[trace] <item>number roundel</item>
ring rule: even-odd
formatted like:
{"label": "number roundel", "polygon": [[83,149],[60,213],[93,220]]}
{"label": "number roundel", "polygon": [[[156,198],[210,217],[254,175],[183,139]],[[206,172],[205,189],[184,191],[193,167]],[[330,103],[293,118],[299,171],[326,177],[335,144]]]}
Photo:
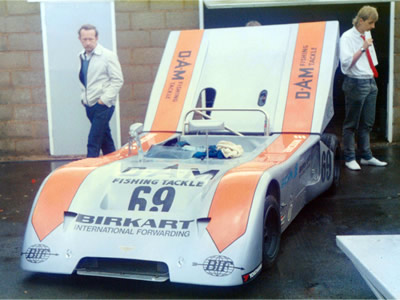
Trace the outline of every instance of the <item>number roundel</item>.
{"label": "number roundel", "polygon": [[329,181],[332,175],[332,155],[330,151],[324,151],[322,152],[321,171],[321,180],[322,182]]}

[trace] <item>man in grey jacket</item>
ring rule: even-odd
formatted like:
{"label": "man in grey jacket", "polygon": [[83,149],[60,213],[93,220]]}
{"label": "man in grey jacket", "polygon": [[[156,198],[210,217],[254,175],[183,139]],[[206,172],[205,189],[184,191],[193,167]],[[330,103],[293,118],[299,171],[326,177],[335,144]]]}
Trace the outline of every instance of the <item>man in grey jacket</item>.
{"label": "man in grey jacket", "polygon": [[80,40],[84,49],[79,54],[81,65],[79,74],[79,78],[81,83],[81,102],[85,106],[87,116],[91,123],[87,147],[87,157],[98,157],[101,149],[104,155],[115,151],[115,146],[111,134],[109,123],[114,111],[118,93],[123,84],[123,77],[120,64],[117,55],[111,51],[105,48],[98,43],[98,32],[95,26],[87,24],[80,27],[78,32]]}

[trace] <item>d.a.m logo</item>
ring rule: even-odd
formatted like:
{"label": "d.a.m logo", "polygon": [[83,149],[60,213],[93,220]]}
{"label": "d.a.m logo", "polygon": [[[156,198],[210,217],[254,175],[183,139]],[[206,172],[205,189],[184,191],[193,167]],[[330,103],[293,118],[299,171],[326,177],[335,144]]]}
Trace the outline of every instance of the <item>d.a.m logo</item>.
{"label": "d.a.m logo", "polygon": [[216,255],[214,256],[209,257],[202,263],[204,264],[194,263],[191,265],[196,266],[202,266],[204,271],[209,274],[209,275],[218,277],[227,276],[229,275],[236,269],[244,270],[244,268],[239,267],[235,267],[234,262],[229,258],[225,256],[220,255]]}
{"label": "d.a.m logo", "polygon": [[51,255],[58,256],[58,254],[51,253],[50,248],[47,246],[43,244],[37,244],[28,248],[26,252],[22,252],[21,255],[25,255],[25,259],[29,262],[34,263],[41,263],[47,260]]}

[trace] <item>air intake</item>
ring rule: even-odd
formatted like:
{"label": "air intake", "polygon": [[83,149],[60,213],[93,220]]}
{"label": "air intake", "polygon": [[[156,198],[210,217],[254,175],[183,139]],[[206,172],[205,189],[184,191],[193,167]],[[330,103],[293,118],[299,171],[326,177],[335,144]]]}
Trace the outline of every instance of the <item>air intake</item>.
{"label": "air intake", "polygon": [[93,258],[88,257],[81,259],[76,269],[78,275],[95,276],[118,278],[143,280],[161,282],[167,281],[169,278],[168,266],[164,263],[160,262],[124,259],[102,258]]}

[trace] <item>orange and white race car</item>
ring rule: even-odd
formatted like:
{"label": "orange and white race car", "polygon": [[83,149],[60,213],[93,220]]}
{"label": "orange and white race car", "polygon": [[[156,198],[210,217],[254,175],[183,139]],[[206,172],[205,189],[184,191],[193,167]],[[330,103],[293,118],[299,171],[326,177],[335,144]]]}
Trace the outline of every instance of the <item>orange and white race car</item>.
{"label": "orange and white race car", "polygon": [[208,285],[231,286],[249,282],[265,267],[271,266],[277,258],[281,234],[309,201],[338,184],[340,172],[339,160],[340,150],[336,136],[324,132],[333,115],[332,85],[338,63],[337,50],[339,31],[338,21],[171,32],[153,87],[144,124],[133,124],[130,129],[130,142],[115,152],[99,158],[90,158],[70,163],[54,171],[44,181],[34,201],[27,227],[21,257],[22,268],[29,271],[114,277]]}

